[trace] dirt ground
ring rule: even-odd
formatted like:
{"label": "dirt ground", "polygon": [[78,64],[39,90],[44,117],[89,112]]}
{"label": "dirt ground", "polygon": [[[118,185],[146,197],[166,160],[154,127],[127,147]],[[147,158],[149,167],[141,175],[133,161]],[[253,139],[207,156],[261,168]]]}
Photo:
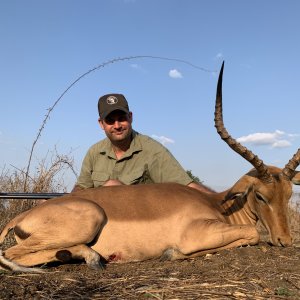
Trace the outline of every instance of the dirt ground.
{"label": "dirt ground", "polygon": [[282,248],[269,246],[265,241],[255,246],[221,251],[215,254],[193,259],[171,262],[161,262],[157,260],[124,264],[107,264],[105,271],[99,272],[88,269],[86,265],[78,262],[73,264],[47,266],[45,274],[20,274],[4,272],[0,272],[0,299],[185,299],[300,299],[300,247],[294,247]]}

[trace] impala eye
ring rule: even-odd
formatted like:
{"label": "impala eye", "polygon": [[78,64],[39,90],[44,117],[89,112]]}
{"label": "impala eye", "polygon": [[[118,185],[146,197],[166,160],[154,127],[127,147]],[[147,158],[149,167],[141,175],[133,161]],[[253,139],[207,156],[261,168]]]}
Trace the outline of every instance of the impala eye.
{"label": "impala eye", "polygon": [[256,192],[255,195],[257,200],[264,202],[266,205],[267,203],[267,202],[265,198],[260,194]]}

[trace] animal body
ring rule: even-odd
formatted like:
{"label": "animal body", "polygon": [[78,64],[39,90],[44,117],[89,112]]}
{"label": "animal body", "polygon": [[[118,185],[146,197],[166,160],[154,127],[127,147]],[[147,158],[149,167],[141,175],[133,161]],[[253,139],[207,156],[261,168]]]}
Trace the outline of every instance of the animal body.
{"label": "animal body", "polygon": [[255,155],[232,138],[224,127],[222,113],[222,88],[223,64],[218,81],[215,116],[215,125],[220,136],[232,149],[252,164],[254,168],[245,175],[226,192],[208,194],[186,186],[171,183],[130,186],[114,186],[83,190],[45,202],[19,215],[8,223],[0,235],[0,243],[2,243],[9,230],[13,229],[18,244],[0,253],[0,266],[5,269],[17,271],[41,272],[39,268],[31,267],[53,261],[67,262],[73,259],[83,259],[92,269],[101,269],[100,257],[104,258],[107,262],[126,262],[139,261],[159,257],[166,260],[184,259],[244,245],[253,245],[259,242],[259,235],[255,226],[259,219],[269,232],[271,244],[278,246],[290,246],[292,242],[287,216],[288,202],[292,194],[292,184],[300,184],[300,173],[295,171],[300,161],[300,148],[283,169],[272,166],[267,166]]}

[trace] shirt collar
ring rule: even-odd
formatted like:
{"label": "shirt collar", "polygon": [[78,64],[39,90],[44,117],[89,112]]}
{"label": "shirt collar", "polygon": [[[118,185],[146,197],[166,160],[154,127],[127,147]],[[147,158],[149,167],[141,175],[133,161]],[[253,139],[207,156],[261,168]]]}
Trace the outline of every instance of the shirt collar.
{"label": "shirt collar", "polygon": [[[142,151],[142,145],[140,141],[139,134],[139,133],[133,130],[132,133],[132,140],[129,148],[121,159],[122,160],[126,158],[130,157],[135,153]],[[103,147],[101,147],[100,152],[100,154],[106,155],[111,158],[114,159],[116,159],[115,154],[112,147],[110,140],[107,138],[103,140]]]}

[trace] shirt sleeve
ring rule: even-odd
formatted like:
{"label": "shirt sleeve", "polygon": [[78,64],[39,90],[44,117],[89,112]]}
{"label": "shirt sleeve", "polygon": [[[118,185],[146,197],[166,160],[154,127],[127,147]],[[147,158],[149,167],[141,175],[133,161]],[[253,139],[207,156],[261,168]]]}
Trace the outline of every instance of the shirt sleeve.
{"label": "shirt sleeve", "polygon": [[94,184],[92,178],[92,174],[93,168],[92,159],[91,150],[89,150],[83,160],[81,169],[80,174],[77,181],[76,185],[77,185],[83,188],[90,188],[94,187]]}
{"label": "shirt sleeve", "polygon": [[193,181],[180,164],[171,153],[168,149],[162,147],[161,151],[157,153],[150,170],[150,175],[153,181],[158,183],[171,182],[179,183],[185,185],[187,185]]}

